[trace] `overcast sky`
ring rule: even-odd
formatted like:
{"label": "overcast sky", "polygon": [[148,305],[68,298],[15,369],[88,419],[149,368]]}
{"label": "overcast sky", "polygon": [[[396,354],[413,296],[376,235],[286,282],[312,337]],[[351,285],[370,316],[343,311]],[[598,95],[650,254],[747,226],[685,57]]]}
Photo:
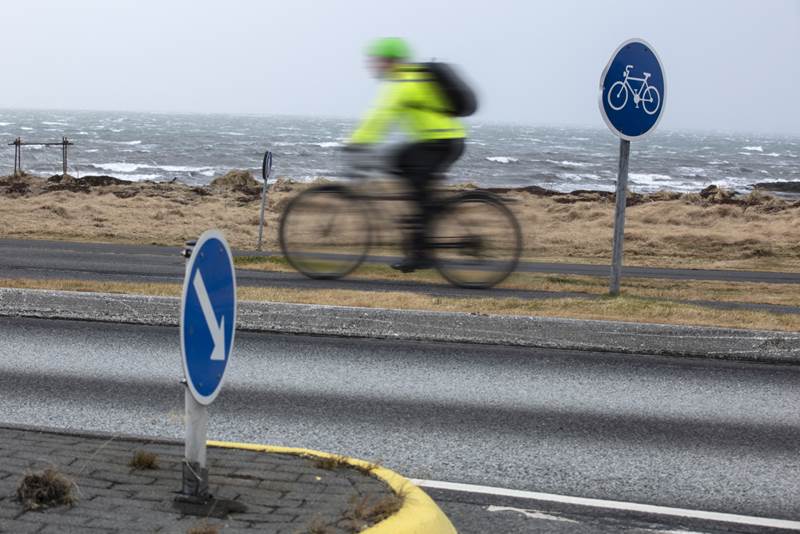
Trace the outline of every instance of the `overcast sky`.
{"label": "overcast sky", "polygon": [[363,47],[375,36],[392,35],[407,37],[419,59],[438,58],[459,64],[480,92],[482,106],[477,119],[507,122],[603,126],[597,103],[598,79],[613,50],[627,38],[640,37],[652,43],[665,65],[668,87],[667,105],[661,127],[800,134],[800,0],[603,0],[599,1],[347,0],[28,0],[0,5],[3,23],[0,38],[0,108],[82,109],[358,116],[368,104],[376,87],[364,68]]}

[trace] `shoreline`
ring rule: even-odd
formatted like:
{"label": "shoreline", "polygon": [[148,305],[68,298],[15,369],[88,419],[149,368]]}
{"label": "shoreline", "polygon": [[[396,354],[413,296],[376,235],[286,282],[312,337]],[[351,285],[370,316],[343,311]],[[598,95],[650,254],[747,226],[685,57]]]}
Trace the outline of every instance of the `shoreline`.
{"label": "shoreline", "polygon": [[[108,174],[86,175],[79,177],[56,174],[49,176],[32,175],[24,172],[16,176],[10,175],[0,176],[0,187],[6,186],[5,194],[25,194],[29,192],[22,184],[34,185],[38,182],[45,182],[50,185],[41,184],[41,193],[64,190],[76,192],[85,192],[97,187],[120,186],[134,187],[141,185],[186,187],[195,191],[199,189],[213,190],[218,184],[230,181],[230,177],[235,175],[245,189],[261,188],[264,181],[253,179],[253,172],[249,170],[232,169],[226,174],[212,177],[210,182],[204,185],[190,184],[180,181],[176,177],[170,180],[129,180]],[[800,180],[796,181],[779,181],[757,182],[748,186],[751,190],[746,192],[727,188],[712,184],[702,189],[691,191],[680,191],[666,188],[644,193],[628,191],[629,204],[642,201],[675,200],[687,195],[699,195],[704,198],[717,198],[729,201],[755,193],[771,195],[786,201],[800,200]],[[538,196],[551,197],[566,197],[597,196],[612,201],[616,196],[615,192],[598,189],[578,189],[563,191],[535,185],[517,186],[479,186],[470,182],[456,182],[444,181],[443,189],[478,189],[499,194],[518,193],[527,193]],[[283,175],[268,181],[268,191],[274,184],[291,184],[296,187],[306,187],[322,181],[335,181],[337,179],[321,176],[311,180],[297,180]]]}
{"label": "shoreline", "polygon": [[[213,227],[224,232],[233,246],[243,250],[256,248],[263,185],[248,171],[234,170],[202,187],[177,182],[133,182],[106,175],[37,177],[29,175],[0,177],[0,236],[12,238],[167,245],[179,245]],[[797,229],[800,225],[800,198],[783,197],[760,190],[744,194],[710,186],[698,192],[628,193],[626,221],[626,265],[793,271],[800,268],[800,248],[797,244]],[[614,222],[614,192],[579,190],[566,193],[533,186],[521,188],[484,188],[506,198],[523,228],[523,259],[568,263],[606,261],[610,257]],[[281,214],[291,197],[315,183],[297,182],[280,177],[269,183],[263,247],[269,250],[279,249],[277,231]],[[381,253],[397,249],[402,237],[392,221],[408,213],[407,203],[394,202],[381,205],[381,220],[376,221],[383,240],[375,246]],[[382,191],[393,192],[403,185],[399,179],[370,182]],[[476,188],[473,184],[445,184],[445,190],[456,191]]]}

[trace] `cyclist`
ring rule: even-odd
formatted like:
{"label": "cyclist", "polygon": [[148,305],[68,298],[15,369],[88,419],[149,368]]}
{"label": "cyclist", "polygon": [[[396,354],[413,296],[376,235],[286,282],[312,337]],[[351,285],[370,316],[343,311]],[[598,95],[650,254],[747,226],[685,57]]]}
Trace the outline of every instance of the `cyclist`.
{"label": "cyclist", "polygon": [[449,113],[445,97],[428,70],[421,65],[412,63],[410,49],[403,39],[392,37],[379,39],[370,45],[367,53],[370,67],[376,77],[384,82],[375,105],[352,134],[345,150],[356,151],[381,142],[392,126],[401,125],[411,140],[392,153],[390,167],[408,182],[416,208],[407,257],[391,266],[403,272],[432,267],[432,262],[428,253],[427,240],[435,208],[431,197],[436,184],[447,170],[464,153],[466,132],[461,122]]}

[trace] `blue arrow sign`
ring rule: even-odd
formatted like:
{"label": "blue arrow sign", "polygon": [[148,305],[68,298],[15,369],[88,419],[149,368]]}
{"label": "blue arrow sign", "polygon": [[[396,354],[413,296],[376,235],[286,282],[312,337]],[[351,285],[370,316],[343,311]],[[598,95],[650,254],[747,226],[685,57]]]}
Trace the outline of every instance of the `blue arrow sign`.
{"label": "blue arrow sign", "polygon": [[187,384],[198,403],[208,405],[214,400],[219,392],[232,351],[236,317],[236,294],[235,273],[230,249],[223,235],[214,229],[203,233],[197,242],[187,264],[181,303],[180,332],[183,367]]}
{"label": "blue arrow sign", "polygon": [[661,63],[656,53],[648,43],[640,39],[632,39],[624,43],[617,49],[603,72],[600,82],[600,109],[605,122],[612,131],[621,138],[630,141],[641,138],[654,130],[662,117],[666,98],[666,81]]}

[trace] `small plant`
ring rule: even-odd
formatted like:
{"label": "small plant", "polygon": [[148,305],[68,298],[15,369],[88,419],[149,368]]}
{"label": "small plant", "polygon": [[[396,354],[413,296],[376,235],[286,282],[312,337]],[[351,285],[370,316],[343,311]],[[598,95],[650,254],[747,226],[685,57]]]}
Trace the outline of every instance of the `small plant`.
{"label": "small plant", "polygon": [[300,531],[304,534],[331,534],[332,531],[329,526],[324,520],[319,517],[314,517],[307,527],[305,531]]}
{"label": "small plant", "polygon": [[347,457],[342,455],[330,455],[332,456],[316,458],[313,464],[318,468],[326,470],[333,470],[345,467],[351,467]]}
{"label": "small plant", "polygon": [[78,500],[75,494],[75,483],[71,480],[53,468],[48,468],[41,472],[27,474],[20,482],[17,488],[16,497],[26,511],[29,511],[64,505],[71,506]]}
{"label": "small plant", "polygon": [[363,495],[356,495],[351,500],[350,507],[344,512],[344,525],[354,532],[360,532],[371,525],[376,524],[390,517],[396,513],[402,508],[403,502],[403,497],[395,494],[381,496]]}
{"label": "small plant", "polygon": [[129,466],[136,470],[154,470],[159,469],[158,462],[157,464],[158,456],[154,453],[141,450],[137,450],[130,461]]}

